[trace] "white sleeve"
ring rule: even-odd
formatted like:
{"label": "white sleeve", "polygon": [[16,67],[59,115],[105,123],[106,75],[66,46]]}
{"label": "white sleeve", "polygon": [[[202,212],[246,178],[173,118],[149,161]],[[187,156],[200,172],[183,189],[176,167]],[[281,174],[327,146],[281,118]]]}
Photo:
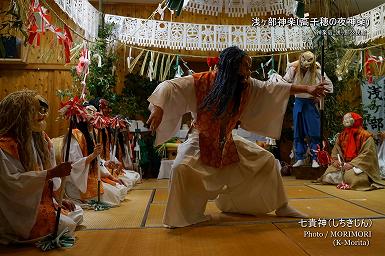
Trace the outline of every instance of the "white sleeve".
{"label": "white sleeve", "polygon": [[286,82],[291,83],[293,83],[295,74],[295,67],[293,66],[289,66],[287,69],[285,74],[283,78]]}
{"label": "white sleeve", "polygon": [[37,211],[41,198],[46,179],[47,171],[36,171],[32,170],[26,171],[20,161],[0,149],[0,217],[0,234],[12,233],[25,239],[27,239],[36,219]]}
{"label": "white sleeve", "polygon": [[99,167],[97,168],[100,168],[101,176],[102,177],[106,177],[110,175],[111,174],[107,168],[104,166],[106,165],[104,165],[106,161],[102,159],[99,157],[98,156],[99,162]]}
{"label": "white sleeve", "polygon": [[281,134],[283,120],[290,94],[291,84],[282,82],[276,83],[252,79],[252,86],[251,84],[249,99],[240,119],[242,128],[244,129],[262,136],[270,137],[278,140]]}
{"label": "white sleeve", "polygon": [[[60,188],[61,184],[61,178],[57,177],[55,177],[51,179],[53,183],[53,191],[56,191]],[[55,167],[57,165],[55,155],[55,149],[53,145],[52,148],[50,150],[50,161],[52,165],[52,167]]]}
{"label": "white sleeve", "polygon": [[170,139],[180,128],[182,116],[188,112],[196,112],[196,98],[194,84],[194,78],[190,75],[185,77],[177,78],[160,83],[148,99],[150,103],[149,109],[151,110],[155,104],[163,109],[163,116],[162,121],[156,132],[156,136],[155,145],[158,145]]}
{"label": "white sleeve", "polygon": [[83,156],[80,146],[74,136],[72,136],[71,140],[69,156],[69,161],[72,162],[72,170],[70,174],[70,182],[74,184],[82,193],[85,193],[87,188],[87,183],[89,171],[89,164],[86,164],[86,157]]}

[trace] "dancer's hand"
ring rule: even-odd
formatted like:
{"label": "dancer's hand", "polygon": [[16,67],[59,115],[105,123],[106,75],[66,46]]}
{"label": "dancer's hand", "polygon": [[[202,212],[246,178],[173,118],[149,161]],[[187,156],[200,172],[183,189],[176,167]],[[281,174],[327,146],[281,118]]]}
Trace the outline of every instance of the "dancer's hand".
{"label": "dancer's hand", "polygon": [[344,163],[343,169],[346,171],[347,171],[353,168],[353,165],[349,163]]}
{"label": "dancer's hand", "polygon": [[308,93],[315,97],[320,97],[325,96],[328,91],[329,93],[329,90],[324,86],[328,84],[326,82],[322,82],[315,86],[308,86],[307,89],[307,93]]}
{"label": "dancer's hand", "polygon": [[72,169],[71,162],[64,162],[66,163],[61,163],[54,167],[48,170],[46,178],[47,180],[56,177],[63,177],[68,176],[71,172]]}
{"label": "dancer's hand", "polygon": [[102,151],[102,147],[100,143],[98,144],[94,147],[94,152],[92,154],[94,157],[95,158],[99,155],[100,155]]}
{"label": "dancer's hand", "polygon": [[332,165],[333,166],[336,168],[341,168],[341,165],[339,161],[337,160],[333,160]]}
{"label": "dancer's hand", "polygon": [[111,169],[115,169],[115,163],[113,161],[109,160],[105,162],[104,165],[106,168]]}
{"label": "dancer's hand", "polygon": [[161,107],[154,105],[153,106],[151,113],[146,123],[151,126],[150,127],[150,128],[154,134],[155,131],[159,126],[162,120],[163,114],[163,110]]}
{"label": "dancer's hand", "polygon": [[75,205],[72,201],[63,199],[62,204],[62,206],[66,209],[70,211],[74,211],[75,209]]}

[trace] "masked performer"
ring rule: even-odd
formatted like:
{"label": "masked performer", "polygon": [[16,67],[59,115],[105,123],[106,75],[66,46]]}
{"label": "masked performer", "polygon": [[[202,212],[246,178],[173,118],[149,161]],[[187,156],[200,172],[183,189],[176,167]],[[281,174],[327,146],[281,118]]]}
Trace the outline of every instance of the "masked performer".
{"label": "masked performer", "polygon": [[209,217],[204,215],[206,204],[209,199],[214,199],[218,208],[224,212],[231,212],[256,215],[273,211],[279,216],[303,217],[304,215],[289,206],[281,177],[274,156],[269,152],[237,135],[232,135],[232,131],[239,120],[243,129],[276,139],[280,136],[282,123],[289,95],[294,93],[307,92],[315,96],[324,95],[325,89],[321,83],[319,86],[293,85],[285,83],[275,84],[250,78],[251,58],[237,47],[229,47],[221,53],[217,71],[196,74],[163,82],[155,90],[149,98],[151,114],[147,122],[152,130],[157,132],[156,144],[164,143],[179,130],[182,115],[187,112],[192,112],[195,120],[194,131],[185,142],[178,147],[178,152],[172,168],[168,200],[163,222],[166,226],[181,227],[208,220]]}
{"label": "masked performer", "polygon": [[[56,214],[52,193],[52,179],[56,177],[63,177],[69,175],[71,171],[71,163],[63,163],[54,167],[53,159],[54,155],[50,154],[50,146],[48,137],[44,136],[45,120],[48,108],[46,101],[34,91],[27,90],[11,93],[0,102],[0,223],[0,243],[7,243],[17,240],[29,240],[48,235],[54,231]],[[72,236],[77,224],[74,219],[80,223],[81,217],[72,218],[71,214],[61,216],[59,227],[59,233],[67,226]],[[71,203],[63,200],[63,206],[70,211],[75,209]],[[60,186],[60,179],[56,183],[56,187]]]}
{"label": "masked performer", "polygon": [[[295,100],[293,112],[294,132],[294,145],[296,162],[292,167],[297,167],[305,164],[304,160],[307,149],[307,144],[310,145],[310,151],[312,155],[312,167],[315,168],[320,167],[316,159],[317,157],[314,150],[317,150],[317,145],[320,145],[321,141],[320,134],[320,115],[316,105],[318,100],[315,96],[305,92],[306,93],[301,93],[295,94]],[[303,84],[311,86],[316,86],[321,80],[321,73],[313,53],[308,51],[301,54],[298,61],[289,64],[287,71],[284,77],[285,81],[295,84]],[[330,93],[333,91],[333,85],[329,78],[325,76],[326,87]],[[307,138],[307,143],[305,141]]]}
{"label": "masked performer", "polygon": [[[120,205],[120,202],[123,201],[127,193],[127,188],[117,179],[110,174],[107,169],[98,165],[97,157],[101,152],[102,148],[100,144],[95,145],[90,133],[87,122],[80,121],[75,123],[75,129],[73,129],[69,156],[69,160],[73,162],[72,166],[73,170],[67,183],[66,188],[67,195],[72,199],[84,202],[97,198],[98,192],[98,168],[100,168],[102,181],[101,192],[101,200],[104,202],[114,206]],[[64,137],[63,142],[63,153],[65,147],[66,137]]]}
{"label": "masked performer", "polygon": [[[380,176],[378,160],[376,146],[372,135],[362,127],[363,120],[361,116],[353,112],[344,115],[343,121],[344,129],[338,136],[336,143],[332,151],[332,163],[327,169],[324,175],[318,180],[322,183],[327,184],[335,184],[346,183],[345,187],[340,187],[345,189],[366,190],[370,190],[378,188],[382,188],[385,183]],[[339,161],[337,153],[340,157],[341,162]]]}

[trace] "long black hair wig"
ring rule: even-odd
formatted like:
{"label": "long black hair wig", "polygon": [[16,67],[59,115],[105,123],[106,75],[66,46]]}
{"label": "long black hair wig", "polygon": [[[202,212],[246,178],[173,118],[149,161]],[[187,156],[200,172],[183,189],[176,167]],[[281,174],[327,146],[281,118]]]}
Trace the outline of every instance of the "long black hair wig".
{"label": "long black hair wig", "polygon": [[243,89],[241,82],[243,80],[243,76],[239,74],[240,65],[243,57],[247,55],[244,51],[239,48],[235,46],[227,48],[221,52],[219,61],[218,66],[217,74],[212,88],[209,93],[204,100],[200,107],[202,109],[207,109],[210,111],[215,111],[212,117],[219,117],[226,112],[230,102],[233,101],[234,105],[233,104],[232,114],[236,113],[239,109],[241,97]]}

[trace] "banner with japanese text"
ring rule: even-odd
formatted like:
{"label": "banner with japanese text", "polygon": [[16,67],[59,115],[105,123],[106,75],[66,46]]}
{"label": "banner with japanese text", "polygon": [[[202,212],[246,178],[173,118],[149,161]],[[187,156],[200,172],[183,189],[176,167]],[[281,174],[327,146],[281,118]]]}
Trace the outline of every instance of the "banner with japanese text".
{"label": "banner with japanese text", "polygon": [[379,131],[384,131],[385,123],[385,77],[373,77],[373,81],[371,84],[367,81],[363,81],[361,84],[362,101],[363,107],[365,113],[364,120],[364,124],[368,131],[375,133]]}

